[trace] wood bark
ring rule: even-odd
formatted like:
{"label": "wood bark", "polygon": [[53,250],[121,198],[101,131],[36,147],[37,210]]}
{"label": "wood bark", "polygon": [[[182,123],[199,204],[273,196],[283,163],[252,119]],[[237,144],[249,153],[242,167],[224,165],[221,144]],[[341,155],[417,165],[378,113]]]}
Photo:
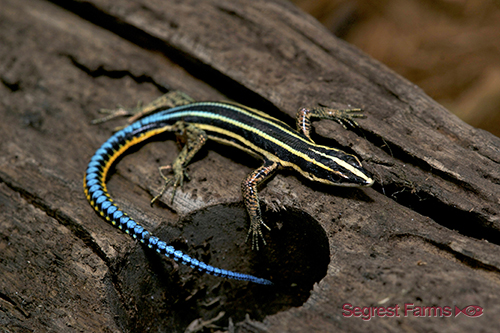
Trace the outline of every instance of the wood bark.
{"label": "wood bark", "polygon": [[[286,1],[202,0],[90,0],[86,1],[0,0],[0,208],[0,324],[5,331],[166,332],[222,331],[249,332],[422,331],[499,331],[500,293],[500,138],[463,123],[409,82],[345,42],[334,37],[316,21]],[[98,109],[149,101],[170,90],[181,90],[198,100],[232,100],[260,109],[293,125],[296,110],[301,106],[362,107],[368,117],[359,121],[360,129],[349,131],[327,120],[315,123],[315,141],[356,153],[376,176],[377,184],[368,190],[317,186],[285,170],[268,182],[261,192],[266,221],[274,229],[265,235],[268,245],[257,253],[245,241],[248,219],[241,201],[240,183],[261,162],[233,149],[211,143],[188,167],[191,180],[178,192],[172,205],[169,191],[151,208],[149,202],[162,186],[157,167],[173,162],[178,150],[172,136],[146,144],[118,161],[109,181],[109,189],[119,205],[147,227],[185,252],[216,266],[270,278],[278,285],[264,287],[202,275],[167,259],[162,259],[101,219],[87,203],[82,190],[82,175],[92,154],[122,122],[116,120],[96,127],[89,123],[99,116]],[[399,307],[398,317],[384,316],[345,317],[344,304],[363,307]],[[453,315],[441,317],[425,312],[418,316],[417,307],[450,307]],[[455,317],[455,307],[462,309],[470,305],[482,306],[484,315],[474,318],[461,314]]]}

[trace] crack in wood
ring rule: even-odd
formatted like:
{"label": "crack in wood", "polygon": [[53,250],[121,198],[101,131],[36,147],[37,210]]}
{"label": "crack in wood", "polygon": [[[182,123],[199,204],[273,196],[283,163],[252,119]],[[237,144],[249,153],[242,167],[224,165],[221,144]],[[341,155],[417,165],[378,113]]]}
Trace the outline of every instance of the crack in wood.
{"label": "crack in wood", "polygon": [[120,79],[126,77],[130,77],[134,81],[139,84],[146,83],[150,83],[157,88],[160,93],[165,93],[171,90],[171,88],[160,84],[154,80],[151,76],[144,74],[138,76],[134,74],[127,70],[109,70],[104,67],[104,65],[100,65],[94,69],[90,68],[77,60],[73,55],[67,54],[62,54],[70,60],[75,67],[81,70],[94,78],[101,77],[108,77],[114,79]]}
{"label": "crack in wood", "polygon": [[500,268],[492,264],[486,263],[480,258],[475,257],[473,252],[468,251],[464,249],[459,250],[459,249],[453,246],[454,242],[445,242],[433,239],[429,236],[406,232],[408,233],[401,233],[391,234],[387,239],[406,239],[411,238],[418,239],[435,247],[445,252],[450,254],[457,259],[457,261],[466,266],[474,270],[479,269],[497,274],[500,278]]}

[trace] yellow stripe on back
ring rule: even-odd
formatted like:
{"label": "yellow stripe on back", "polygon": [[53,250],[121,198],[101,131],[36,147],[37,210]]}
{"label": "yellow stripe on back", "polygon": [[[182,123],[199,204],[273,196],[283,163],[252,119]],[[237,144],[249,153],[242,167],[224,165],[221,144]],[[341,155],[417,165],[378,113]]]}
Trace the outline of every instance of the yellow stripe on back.
{"label": "yellow stripe on back", "polygon": [[[320,167],[331,172],[337,172],[312,158],[277,139],[259,130],[252,126],[230,119],[220,116],[214,114],[213,118],[219,119],[227,122],[234,126],[237,126],[247,131],[252,132],[260,136],[264,139],[274,143],[292,154]],[[194,125],[201,129],[223,134],[224,135],[235,139],[241,142],[245,145],[258,152],[267,158],[272,161],[276,161],[285,166],[291,166],[297,170],[301,170],[295,163],[288,163],[279,159],[278,157],[261,148],[244,138],[230,130],[226,130],[217,126],[198,123]],[[308,142],[310,146],[315,144]]]}
{"label": "yellow stripe on back", "polygon": [[[269,125],[279,129],[286,133],[286,134],[291,136],[308,144],[314,143],[303,136],[299,135],[299,133],[292,129],[285,123],[261,111],[256,109],[250,108],[246,106],[231,102],[218,103],[214,102],[206,102],[202,104],[220,106],[231,110],[237,112],[242,113],[250,117],[259,121],[262,121]],[[338,149],[330,148],[330,149],[338,151]],[[267,119],[270,119],[274,121],[268,121]],[[277,123],[283,124],[281,126],[277,124]]]}

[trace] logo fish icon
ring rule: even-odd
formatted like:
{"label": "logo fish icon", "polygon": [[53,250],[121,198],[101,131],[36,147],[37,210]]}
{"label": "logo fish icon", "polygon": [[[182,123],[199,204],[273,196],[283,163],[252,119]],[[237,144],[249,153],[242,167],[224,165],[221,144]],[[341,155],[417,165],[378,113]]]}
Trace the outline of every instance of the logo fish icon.
{"label": "logo fish icon", "polygon": [[468,317],[478,317],[483,315],[483,308],[479,306],[475,305],[469,305],[462,309],[462,310],[456,306],[455,307],[455,317],[456,317],[461,313]]}

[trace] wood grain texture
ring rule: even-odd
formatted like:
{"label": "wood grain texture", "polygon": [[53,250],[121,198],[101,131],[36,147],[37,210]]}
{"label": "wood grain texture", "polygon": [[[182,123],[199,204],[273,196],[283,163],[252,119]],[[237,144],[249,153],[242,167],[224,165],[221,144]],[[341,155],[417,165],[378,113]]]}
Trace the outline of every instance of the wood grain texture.
{"label": "wood grain texture", "polygon": [[[500,246],[500,139],[464,124],[412,84],[330,34],[314,20],[285,1],[145,1],[82,1],[0,0],[0,131],[4,139],[0,142],[0,275],[0,325],[15,331],[157,331],[182,332],[199,324],[210,332],[209,322],[223,330],[243,332],[292,332],[436,330],[498,330]],[[199,100],[230,99],[256,107],[291,123],[299,106],[363,107],[368,118],[359,121],[360,129],[352,132],[325,120],[316,124],[316,141],[356,152],[375,175],[378,184],[372,189],[346,189],[317,186],[285,172],[272,179],[261,192],[267,208],[277,207],[279,212],[268,211],[264,216],[274,230],[266,235],[267,248],[255,254],[244,241],[248,222],[239,191],[242,178],[260,164],[245,154],[213,144],[189,166],[191,181],[178,193],[172,206],[167,192],[160,204],[149,208],[149,201],[161,186],[157,167],[172,162],[178,149],[173,140],[148,144],[120,160],[108,186],[118,203],[149,228],[192,255],[228,269],[263,274],[281,284],[274,290],[200,275],[154,255],[100,219],[86,202],[80,185],[88,159],[120,122],[91,126],[99,108],[147,102],[164,92],[179,89]],[[395,318],[344,318],[341,307],[346,303],[362,306],[457,306],[480,305],[485,314],[478,318],[418,318],[412,314]]]}

